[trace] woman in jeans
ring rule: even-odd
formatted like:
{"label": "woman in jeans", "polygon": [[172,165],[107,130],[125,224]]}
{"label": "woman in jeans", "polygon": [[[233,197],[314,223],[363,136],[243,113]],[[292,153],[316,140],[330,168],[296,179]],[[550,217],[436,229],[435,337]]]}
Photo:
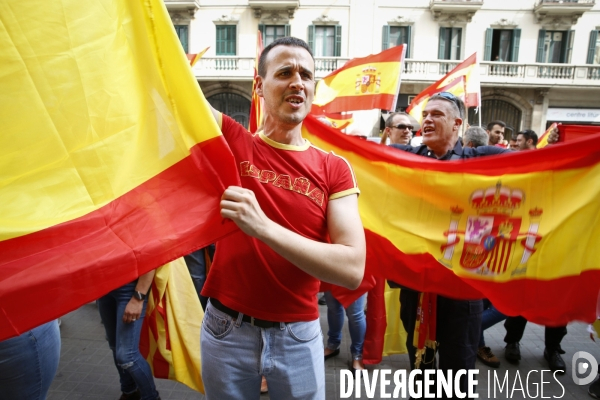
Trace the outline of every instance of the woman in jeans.
{"label": "woman in jeans", "polygon": [[120,400],[155,400],[160,398],[155,386],[150,367],[139,351],[140,334],[146,310],[147,299],[146,295],[152,283],[154,271],[141,275],[138,279],[112,291],[98,299],[97,303],[101,318],[105,328],[108,341],[113,354],[115,365],[119,373],[122,395]]}
{"label": "woman in jeans", "polygon": [[59,363],[61,343],[60,334],[57,319],[37,327],[18,336],[0,342],[0,400],[22,399],[27,400],[44,400],[56,373]]}
{"label": "woman in jeans", "polygon": [[[364,364],[362,360],[363,347],[366,330],[366,320],[364,310],[366,294],[364,294],[346,308],[345,312],[348,318],[348,325],[351,341],[350,349],[352,357],[352,361],[350,365],[350,370],[360,370],[364,369]],[[325,360],[338,355],[342,337],[342,330],[344,322],[344,308],[340,302],[334,298],[330,291],[324,294],[327,306],[327,317],[329,329],[327,345],[324,351]]]}

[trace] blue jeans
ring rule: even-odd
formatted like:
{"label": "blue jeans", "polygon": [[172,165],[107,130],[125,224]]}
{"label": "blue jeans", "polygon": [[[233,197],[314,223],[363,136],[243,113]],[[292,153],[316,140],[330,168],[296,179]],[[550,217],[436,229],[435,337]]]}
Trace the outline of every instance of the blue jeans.
{"label": "blue jeans", "polygon": [[150,367],[139,351],[140,334],[146,309],[147,300],[145,300],[140,318],[130,323],[124,323],[122,319],[125,309],[133,294],[137,281],[134,281],[110,292],[106,295],[98,299],[97,303],[101,318],[105,328],[110,348],[113,354],[114,361],[120,377],[121,391],[125,393],[131,393],[139,389],[143,400],[155,400],[158,396]]}
{"label": "blue jeans", "polygon": [[202,325],[201,344],[202,377],[205,388],[206,400],[257,400],[260,396],[261,375],[268,381],[269,397],[273,400],[292,400],[296,399],[325,400],[324,357],[319,319],[308,322],[281,323],[279,327],[267,328],[260,328],[242,321],[243,313],[235,318],[214,308],[209,301]]}
{"label": "blue jeans", "polygon": [[0,342],[0,400],[20,399],[25,400],[41,400],[45,399],[58,367],[60,356],[61,340],[57,320],[55,320],[37,327],[18,336]]}
{"label": "blue jeans", "polygon": [[481,330],[479,344],[480,348],[485,346],[484,334],[484,330],[485,330],[501,321],[506,320],[507,316],[498,311],[487,299],[484,299],[484,310],[482,314]]}
{"label": "blue jeans", "polygon": [[[364,309],[366,293],[346,308],[345,312],[348,318],[348,326],[351,340],[351,344],[350,348],[353,359],[362,359],[363,346],[366,332],[366,319]],[[332,350],[336,350],[340,347],[342,336],[342,330],[344,322],[344,309],[341,303],[334,298],[330,291],[324,293],[327,306],[327,317],[329,329],[327,347]]]}

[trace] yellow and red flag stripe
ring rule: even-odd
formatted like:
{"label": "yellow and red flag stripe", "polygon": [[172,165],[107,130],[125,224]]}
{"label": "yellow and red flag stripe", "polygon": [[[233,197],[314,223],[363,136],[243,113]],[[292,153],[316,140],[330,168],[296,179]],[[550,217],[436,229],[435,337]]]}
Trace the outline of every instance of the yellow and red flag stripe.
{"label": "yellow and red flag stripe", "polygon": [[317,85],[311,113],[318,115],[325,113],[332,113],[359,110],[381,109],[386,110],[395,110],[399,90],[404,59],[406,49],[403,44],[366,57],[353,59],[321,80]]}
{"label": "yellow and red flag stripe", "polygon": [[[522,315],[533,322],[555,326],[574,320],[594,321],[600,282],[600,201],[600,136],[549,147],[532,152],[520,152],[453,162],[440,162],[376,144],[356,140],[322,124],[309,115],[303,125],[303,135],[317,146],[345,157],[354,168],[361,190],[359,206],[367,240],[367,267],[365,280],[375,276],[392,280],[406,286],[455,298],[489,298],[499,310],[509,315]],[[505,252],[506,268],[491,268],[494,249],[501,245]],[[498,161],[510,167],[497,170]],[[353,298],[349,296],[342,303],[348,304]]]}
{"label": "yellow and red flag stripe", "polygon": [[218,211],[220,196],[226,186],[239,183],[232,155],[193,76],[164,5],[161,0],[135,1],[102,0],[89,3],[75,0],[48,3],[43,7],[32,7],[26,2],[11,0],[0,4],[0,115],[4,122],[0,143],[0,216],[0,341],[62,315],[163,264],[215,241],[235,229],[232,223],[223,223]]}
{"label": "yellow and red flag stripe", "polygon": [[263,98],[258,95],[255,90],[256,86],[256,82],[258,75],[258,68],[260,56],[264,48],[262,38],[262,34],[260,30],[257,33],[257,38],[256,55],[254,69],[254,73],[251,104],[250,109],[249,126],[248,130],[252,133],[257,132],[262,124],[263,116]]}
{"label": "yellow and red flag stripe", "polygon": [[140,337],[140,351],[150,365],[155,377],[174,380],[185,384],[193,389],[204,393],[204,389],[201,375],[200,348],[200,336],[202,320],[204,315],[201,305],[189,272],[182,257],[157,269],[150,292],[143,326]]}

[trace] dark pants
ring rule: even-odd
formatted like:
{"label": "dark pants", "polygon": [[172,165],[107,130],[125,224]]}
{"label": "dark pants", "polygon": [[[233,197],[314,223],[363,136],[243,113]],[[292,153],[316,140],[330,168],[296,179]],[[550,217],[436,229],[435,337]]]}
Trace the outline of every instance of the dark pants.
{"label": "dark pants", "polygon": [[[450,299],[442,296],[437,296],[437,320],[436,339],[439,344],[438,348],[439,360],[438,366],[441,371],[452,370],[453,374],[459,369],[474,369],[479,341],[483,308],[482,300],[471,301]],[[419,293],[411,290],[402,289],[400,294],[401,308],[400,317],[408,334],[407,339],[407,347],[412,368],[414,368],[415,354],[415,349],[412,343],[416,319],[416,315],[419,299]],[[427,349],[424,360],[419,368],[423,369],[436,368],[434,353],[431,349]],[[463,392],[467,392],[467,376],[462,376],[460,388]]]}
{"label": "dark pants", "polygon": [[207,272],[206,258],[207,256],[212,260],[215,250],[215,244],[210,245],[200,249],[185,256],[183,256],[194,284],[195,289],[199,297],[203,310],[206,310],[206,307],[208,299],[200,294],[206,280]]}
{"label": "dark pants", "polygon": [[[516,317],[508,317],[504,324],[507,332],[504,341],[507,343],[516,343],[521,341],[527,322],[527,321],[524,317],[518,316]],[[556,350],[560,348],[560,344],[567,331],[566,326],[552,327],[545,326],[545,347],[550,351]]]}

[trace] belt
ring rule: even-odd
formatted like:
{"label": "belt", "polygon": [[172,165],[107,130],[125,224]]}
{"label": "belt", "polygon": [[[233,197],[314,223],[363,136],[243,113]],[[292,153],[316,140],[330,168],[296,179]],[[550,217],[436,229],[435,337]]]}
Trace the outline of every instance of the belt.
{"label": "belt", "polygon": [[[253,326],[264,328],[278,328],[281,326],[281,322],[277,322],[264,320],[255,318],[244,314],[242,320],[244,322],[250,323]],[[213,307],[220,311],[233,317],[234,318],[238,318],[239,312],[232,309],[224,305],[219,301],[215,298],[210,298],[210,302]]]}

